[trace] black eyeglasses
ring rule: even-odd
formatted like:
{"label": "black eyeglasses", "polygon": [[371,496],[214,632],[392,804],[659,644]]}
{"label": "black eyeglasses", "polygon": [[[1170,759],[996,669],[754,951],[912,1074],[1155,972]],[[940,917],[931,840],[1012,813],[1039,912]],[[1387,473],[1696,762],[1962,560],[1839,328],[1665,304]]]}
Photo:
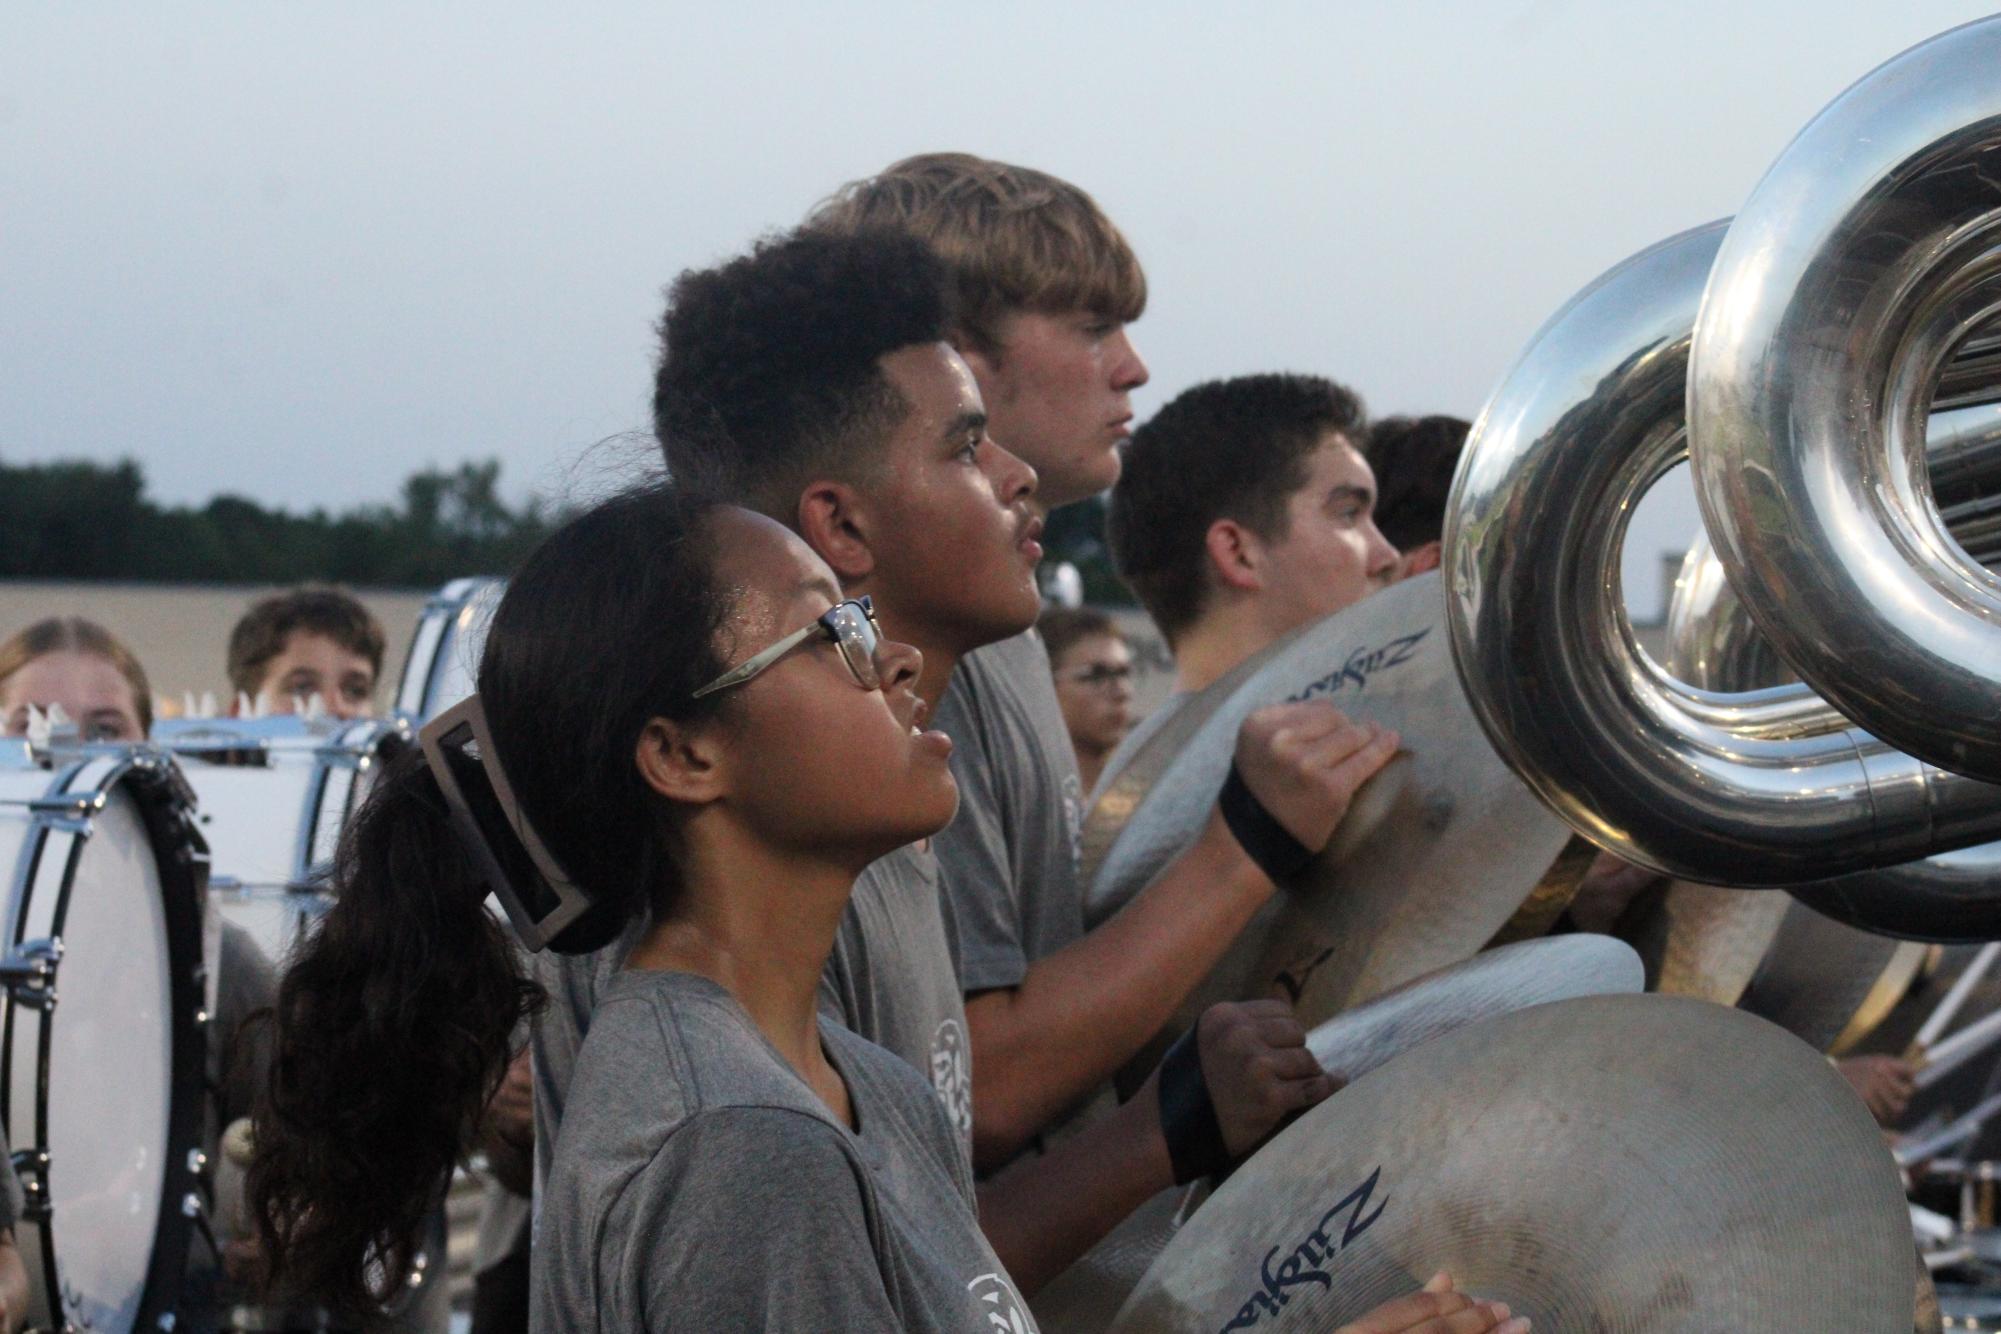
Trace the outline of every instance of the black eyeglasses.
{"label": "black eyeglasses", "polygon": [[883,684],[874,658],[882,637],[873,615],[871,598],[865,597],[841,602],[813,622],[764,649],[696,691],[692,697],[698,698],[748,682],[794,649],[818,636],[835,642],[843,660],[860,688],[873,691]]}

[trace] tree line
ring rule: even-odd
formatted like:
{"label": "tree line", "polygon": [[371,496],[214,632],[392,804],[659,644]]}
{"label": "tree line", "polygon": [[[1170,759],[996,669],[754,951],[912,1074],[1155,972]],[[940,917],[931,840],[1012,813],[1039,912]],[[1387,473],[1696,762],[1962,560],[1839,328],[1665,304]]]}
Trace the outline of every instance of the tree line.
{"label": "tree line", "polygon": [[[508,574],[567,513],[536,499],[514,508],[499,495],[500,462],[491,459],[417,471],[404,481],[396,503],[359,506],[336,514],[317,508],[301,515],[267,507],[241,496],[219,495],[200,506],[164,506],[147,497],[143,468],[131,459],[109,465],[80,461],[0,465],[0,578],[178,583],[284,584],[315,580],[379,587],[431,587],[467,574]],[[1088,601],[1127,604],[1131,596],[1113,574],[1104,544],[1104,503],[1096,497],[1051,513],[1044,536],[1047,562],[1070,560],[1082,571]]]}
{"label": "tree line", "polygon": [[498,495],[499,461],[465,462],[453,470],[425,469],[404,481],[397,503],[365,505],[334,514],[320,508],[301,514],[272,509],[240,496],[219,495],[199,507],[162,505],[147,497],[143,469],[127,459],[112,465],[75,461],[19,465],[0,462],[0,578],[263,584],[324,580],[365,586],[430,587],[460,575],[509,572],[562,517],[536,500],[515,508]]}

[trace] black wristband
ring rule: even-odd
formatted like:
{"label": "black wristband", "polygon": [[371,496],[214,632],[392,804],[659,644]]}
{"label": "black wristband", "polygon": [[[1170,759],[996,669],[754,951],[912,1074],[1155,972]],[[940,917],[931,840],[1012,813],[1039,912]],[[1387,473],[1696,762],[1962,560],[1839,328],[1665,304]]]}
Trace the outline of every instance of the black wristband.
{"label": "black wristband", "polygon": [[1167,1050],[1158,1070],[1159,1108],[1162,1128],[1176,1185],[1184,1184],[1223,1170],[1231,1161],[1202,1070],[1197,1029],[1191,1028]]}
{"label": "black wristband", "polygon": [[1218,805],[1225,822],[1235,839],[1255,864],[1275,881],[1282,882],[1300,874],[1313,860],[1315,853],[1299,841],[1277,821],[1251,791],[1233,762],[1218,798]]}

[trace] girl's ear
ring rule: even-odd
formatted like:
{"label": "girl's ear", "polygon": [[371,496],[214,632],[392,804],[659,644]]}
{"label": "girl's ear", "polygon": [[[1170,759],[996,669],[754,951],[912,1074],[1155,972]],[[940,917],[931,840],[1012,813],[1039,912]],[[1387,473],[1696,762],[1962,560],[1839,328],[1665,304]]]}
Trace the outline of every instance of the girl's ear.
{"label": "girl's ear", "polygon": [[830,479],[813,483],[802,492],[797,509],[797,532],[828,565],[844,587],[864,581],[873,571],[875,563],[873,545],[878,536],[869,510],[855,489]]}
{"label": "girl's ear", "polygon": [[646,723],[635,748],[635,763],[646,785],[673,802],[689,805],[704,805],[727,795],[729,779],[726,752],[711,727],[688,727],[657,717]]}

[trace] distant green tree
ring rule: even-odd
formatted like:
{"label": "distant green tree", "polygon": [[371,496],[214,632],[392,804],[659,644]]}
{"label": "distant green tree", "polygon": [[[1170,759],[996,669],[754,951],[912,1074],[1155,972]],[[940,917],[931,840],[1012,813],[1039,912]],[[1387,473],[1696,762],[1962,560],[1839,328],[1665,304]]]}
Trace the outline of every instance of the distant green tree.
{"label": "distant green tree", "polygon": [[375,504],[332,515],[321,509],[302,515],[269,509],[241,496],[219,495],[200,507],[161,507],[146,498],[143,471],[128,459],[109,466],[85,462],[15,465],[0,462],[0,577],[230,583],[290,583],[313,579],[382,586],[429,586],[464,574],[509,573],[557,521],[537,502],[513,509],[500,497],[498,460],[468,461],[451,470],[425,469],[405,479],[398,506]]}

